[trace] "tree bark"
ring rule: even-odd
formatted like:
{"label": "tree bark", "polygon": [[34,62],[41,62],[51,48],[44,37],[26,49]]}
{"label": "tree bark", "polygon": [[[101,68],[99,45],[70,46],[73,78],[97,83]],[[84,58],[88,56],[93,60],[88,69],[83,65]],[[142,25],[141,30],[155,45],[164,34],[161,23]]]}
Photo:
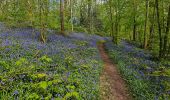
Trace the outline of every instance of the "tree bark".
{"label": "tree bark", "polygon": [[148,20],[148,16],[149,6],[149,2],[150,1],[146,0],[146,9],[145,20],[144,33],[144,49],[148,48],[147,47],[147,43],[148,45],[147,40],[147,32]]}
{"label": "tree bark", "polygon": [[61,30],[61,34],[65,35],[63,34],[65,34],[64,31],[64,0],[60,0],[60,18]]}
{"label": "tree bark", "polygon": [[111,35],[113,39],[113,43],[114,41],[114,37],[115,39],[114,34],[114,27],[113,18],[112,7],[111,3],[112,4],[111,0],[109,0],[108,4],[109,3],[110,18],[111,24]]}
{"label": "tree bark", "polygon": [[169,53],[167,52],[168,50],[167,51],[168,41],[169,32],[170,22],[170,4],[169,6],[168,15],[167,19],[166,32],[164,38],[164,42],[163,51],[163,55],[164,57],[166,53]]}
{"label": "tree bark", "polygon": [[43,7],[42,8],[43,5],[42,0],[39,0],[39,12],[40,16],[39,14],[40,26],[40,37],[41,35],[40,39],[44,44],[46,41],[44,31],[44,25],[42,17],[43,15],[43,9],[42,11]]}
{"label": "tree bark", "polygon": [[133,41],[136,41],[136,2],[135,1],[137,0],[133,0],[133,11],[134,9],[133,14]]}
{"label": "tree bark", "polygon": [[158,0],[155,0],[156,7],[157,17],[158,30],[159,36],[159,57],[161,60],[162,56],[162,41],[163,43],[162,38],[162,32],[160,20],[159,8],[159,4]]}
{"label": "tree bark", "polygon": [[155,6],[154,4],[153,9],[152,18],[150,19],[151,23],[150,29],[149,40],[149,44],[148,42],[149,48],[150,49],[152,50],[153,48],[153,43],[154,33],[155,19]]}
{"label": "tree bark", "polygon": [[74,4],[73,0],[70,0],[70,9],[71,21],[71,29],[72,33],[74,30],[73,17],[73,4]]}

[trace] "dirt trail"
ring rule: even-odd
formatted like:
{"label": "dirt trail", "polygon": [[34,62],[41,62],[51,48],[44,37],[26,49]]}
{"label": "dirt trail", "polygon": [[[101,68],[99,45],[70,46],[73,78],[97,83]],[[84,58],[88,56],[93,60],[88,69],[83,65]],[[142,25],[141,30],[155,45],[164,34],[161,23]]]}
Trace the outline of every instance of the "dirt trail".
{"label": "dirt trail", "polygon": [[100,97],[101,95],[101,100],[132,100],[132,99],[128,92],[127,88],[124,81],[121,77],[119,73],[116,68],[116,67],[109,58],[105,51],[103,43],[102,45],[101,43],[98,47],[102,58],[104,62],[104,68],[102,73],[100,77],[100,86],[101,92]]}

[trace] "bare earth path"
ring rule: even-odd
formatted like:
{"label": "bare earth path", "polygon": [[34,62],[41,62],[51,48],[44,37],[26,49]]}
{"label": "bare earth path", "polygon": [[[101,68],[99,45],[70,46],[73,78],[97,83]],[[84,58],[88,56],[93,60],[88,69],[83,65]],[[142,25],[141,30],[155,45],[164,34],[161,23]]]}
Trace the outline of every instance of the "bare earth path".
{"label": "bare earth path", "polygon": [[102,58],[104,62],[104,68],[102,73],[100,77],[100,86],[101,92],[100,97],[101,95],[101,100],[132,100],[132,99],[128,92],[127,88],[124,81],[121,77],[119,73],[116,68],[116,67],[109,58],[105,51],[103,43],[102,45],[101,43],[98,47]]}

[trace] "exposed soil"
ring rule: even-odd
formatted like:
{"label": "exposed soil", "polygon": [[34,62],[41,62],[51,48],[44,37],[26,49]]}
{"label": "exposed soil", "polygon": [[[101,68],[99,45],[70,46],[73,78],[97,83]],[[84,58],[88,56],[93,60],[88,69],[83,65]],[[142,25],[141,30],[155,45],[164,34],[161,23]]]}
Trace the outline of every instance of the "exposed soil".
{"label": "exposed soil", "polygon": [[117,69],[115,64],[113,64],[113,63],[110,59],[108,55],[107,55],[105,51],[103,43],[102,45],[101,43],[98,47],[102,58],[104,62],[104,68],[102,73],[100,77],[100,88],[101,94],[100,92],[101,100],[132,100],[132,98],[128,92],[128,90],[126,86],[125,82],[119,73]]}

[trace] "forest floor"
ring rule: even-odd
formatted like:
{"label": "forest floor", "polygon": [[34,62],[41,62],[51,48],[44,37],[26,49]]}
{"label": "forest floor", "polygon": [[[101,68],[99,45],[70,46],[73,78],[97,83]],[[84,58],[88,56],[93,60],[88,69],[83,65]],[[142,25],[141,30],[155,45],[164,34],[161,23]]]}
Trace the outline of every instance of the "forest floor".
{"label": "forest floor", "polygon": [[[107,37],[102,37],[97,35],[84,33],[73,33],[66,36],[57,35],[53,30],[49,30],[46,34],[47,41],[46,43],[42,43],[39,38],[41,33],[37,29],[27,28],[9,28],[5,26],[0,24],[0,99],[6,100],[23,99],[37,99],[35,100],[45,99],[49,100],[53,99],[57,99],[74,98],[80,100],[99,100],[101,96],[101,100],[132,100],[131,97],[136,100],[170,100],[170,63],[162,63],[156,62],[151,60],[152,56],[149,52],[137,47],[129,42],[124,40],[121,41],[119,45],[112,44],[111,38]],[[105,44],[98,45],[98,43],[106,40]],[[100,97],[98,96],[100,91]]]}
{"label": "forest floor", "polygon": [[100,95],[102,100],[131,100],[132,98],[129,94],[128,90],[126,86],[125,82],[121,77],[121,76],[118,71],[115,64],[114,65],[105,51],[103,43],[102,45],[101,43],[98,47],[102,58],[104,62],[104,68],[102,73],[100,77],[100,83],[101,93]]}

